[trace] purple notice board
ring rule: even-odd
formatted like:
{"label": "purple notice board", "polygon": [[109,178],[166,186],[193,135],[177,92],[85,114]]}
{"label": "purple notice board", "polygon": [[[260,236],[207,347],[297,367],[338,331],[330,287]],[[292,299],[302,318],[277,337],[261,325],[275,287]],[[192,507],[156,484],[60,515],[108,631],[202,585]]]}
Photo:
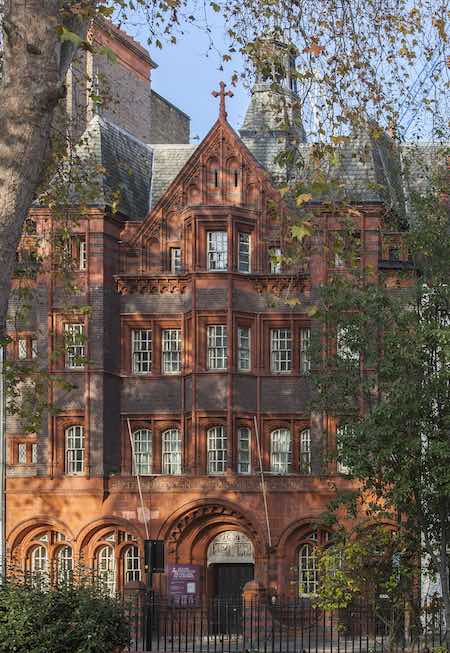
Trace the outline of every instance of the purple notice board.
{"label": "purple notice board", "polygon": [[201,566],[188,564],[170,564],[167,568],[167,582],[168,596],[174,603],[184,605],[197,603],[200,593],[200,578]]}

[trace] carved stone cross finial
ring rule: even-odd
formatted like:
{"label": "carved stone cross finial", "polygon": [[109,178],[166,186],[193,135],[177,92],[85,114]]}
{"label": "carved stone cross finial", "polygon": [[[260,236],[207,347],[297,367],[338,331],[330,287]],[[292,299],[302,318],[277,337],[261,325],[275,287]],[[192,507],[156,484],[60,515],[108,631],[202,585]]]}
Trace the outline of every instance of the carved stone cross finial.
{"label": "carved stone cross finial", "polygon": [[225,107],[225,96],[233,97],[233,93],[230,91],[225,91],[226,84],[222,80],[220,83],[220,91],[213,91],[212,94],[215,98],[220,96],[220,105],[219,118],[222,120],[226,120],[227,114]]}

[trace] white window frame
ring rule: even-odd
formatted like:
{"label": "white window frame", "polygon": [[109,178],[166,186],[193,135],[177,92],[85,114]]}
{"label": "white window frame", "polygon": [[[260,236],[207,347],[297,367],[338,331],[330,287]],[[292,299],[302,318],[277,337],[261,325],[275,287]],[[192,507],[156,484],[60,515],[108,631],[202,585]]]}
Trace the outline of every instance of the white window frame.
{"label": "white window frame", "polygon": [[71,546],[66,544],[58,548],[55,557],[56,577],[59,584],[69,583],[72,577],[73,571],[73,551]]}
{"label": "white window frame", "polygon": [[48,576],[49,572],[49,560],[47,547],[41,544],[39,544],[32,547],[29,553],[29,561],[31,577],[34,584],[40,584],[49,580]]}
{"label": "white window frame", "polygon": [[351,473],[350,467],[339,461],[337,458],[341,454],[343,449],[342,442],[340,442],[340,435],[346,431],[347,429],[351,428],[348,424],[343,424],[336,427],[336,441],[335,439],[336,445],[336,470],[338,474],[347,475]]}
{"label": "white window frame", "polygon": [[274,258],[276,257],[280,258],[282,256],[281,247],[271,247],[269,250],[269,258],[270,274],[282,274],[282,265],[281,261],[275,261]]}
{"label": "white window frame", "polygon": [[207,464],[208,474],[221,474],[225,473],[227,465],[227,449],[228,443],[227,434],[224,426],[215,426],[208,429],[207,434]]}
{"label": "white window frame", "polygon": [[132,372],[135,374],[147,374],[152,372],[152,346],[153,342],[152,337],[152,331],[151,327],[146,329],[133,329],[131,333],[131,356]]}
{"label": "white window frame", "polygon": [[298,567],[299,589],[299,596],[309,596],[317,594],[318,584],[318,577],[317,562],[316,547],[313,543],[307,542],[300,546],[298,554]]}
{"label": "white window frame", "polygon": [[153,457],[153,450],[152,433],[151,429],[141,428],[136,430],[132,433],[134,453],[133,460],[133,473],[142,476],[152,475]]}
{"label": "white window frame", "polygon": [[312,471],[312,460],[311,437],[311,433],[309,428],[303,429],[300,433],[300,473],[303,474],[311,475]]}
{"label": "white window frame", "polygon": [[272,473],[277,474],[287,474],[291,473],[292,465],[292,435],[290,429],[282,427],[271,431],[270,438],[271,470]]}
{"label": "white window frame", "polygon": [[238,438],[238,474],[251,474],[251,429],[247,427],[239,427],[237,432]]}
{"label": "white window frame", "polygon": [[227,231],[207,231],[207,269],[210,271],[226,271],[228,268],[228,246]]}
{"label": "white window frame", "polygon": [[237,330],[237,362],[238,370],[247,372],[251,370],[251,331],[250,327],[243,326],[239,326]]}
{"label": "white window frame", "polygon": [[172,273],[175,274],[182,272],[182,251],[180,247],[171,247],[170,250],[170,268]]}
{"label": "white window frame", "polygon": [[137,582],[141,580],[141,558],[138,546],[136,545],[131,545],[126,548],[123,557],[123,563],[124,583]]}
{"label": "white window frame", "polygon": [[37,338],[32,338],[31,341],[31,357],[32,359],[36,359],[38,355],[38,342]]}
{"label": "white window frame", "polygon": [[37,464],[38,460],[38,444],[39,443],[35,442],[31,444],[31,463],[33,464]]}
{"label": "white window frame", "polygon": [[311,327],[301,327],[300,330],[300,372],[303,374],[309,374],[311,370]]}
{"label": "white window frame", "polygon": [[86,350],[84,338],[84,323],[64,323],[65,341],[65,367],[68,369],[83,369],[85,365],[83,359],[85,358]]}
{"label": "white window frame", "polygon": [[162,456],[162,473],[169,475],[180,475],[182,472],[182,447],[180,430],[177,428],[172,428],[163,431],[162,436],[161,448]]}
{"label": "white window frame", "polygon": [[23,465],[27,464],[27,444],[25,443],[18,443],[17,454],[17,462],[19,465]]}
{"label": "white window frame", "polygon": [[251,249],[251,234],[247,232],[238,232],[238,271],[242,273],[251,273],[251,257],[252,253]]}
{"label": "white window frame", "polygon": [[71,425],[65,429],[65,473],[68,475],[72,475],[83,474],[85,469],[85,446],[84,427],[81,425]]}
{"label": "white window frame", "polygon": [[85,238],[84,238],[79,238],[78,243],[79,250],[78,253],[78,265],[79,271],[87,271],[87,244]]}
{"label": "white window frame", "polygon": [[114,597],[116,590],[116,564],[114,551],[113,547],[106,544],[101,546],[97,549],[95,558],[96,564],[96,570],[97,576],[104,585],[109,595]]}
{"label": "white window frame", "polygon": [[272,373],[290,373],[292,370],[292,332],[290,328],[278,328],[270,330],[271,369]]}
{"label": "white window frame", "polygon": [[209,325],[207,333],[207,368],[210,370],[227,370],[228,344],[227,325]]}
{"label": "white window frame", "polygon": [[19,338],[18,341],[18,359],[20,360],[24,360],[28,359],[28,345],[27,338]]}
{"label": "white window frame", "polygon": [[177,374],[181,372],[181,353],[182,349],[181,344],[181,329],[178,328],[162,329],[162,372],[165,374]]}

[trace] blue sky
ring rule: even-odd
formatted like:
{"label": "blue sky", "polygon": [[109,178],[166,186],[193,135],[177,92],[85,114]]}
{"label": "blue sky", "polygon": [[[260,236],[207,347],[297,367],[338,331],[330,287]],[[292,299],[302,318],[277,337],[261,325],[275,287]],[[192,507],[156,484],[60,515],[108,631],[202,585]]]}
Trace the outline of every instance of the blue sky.
{"label": "blue sky", "polygon": [[[237,55],[233,61],[224,64],[224,71],[218,70],[222,62],[219,53],[214,50],[208,51],[209,40],[203,31],[192,26],[185,29],[185,33],[177,35],[177,43],[164,45],[162,50],[152,46],[149,48],[152,59],[158,64],[158,68],[152,72],[152,88],[177,106],[191,117],[191,138],[197,137],[203,138],[217,118],[219,107],[219,99],[212,98],[211,91],[218,90],[221,79],[229,85],[233,70],[242,70],[243,64],[242,59]],[[233,128],[238,129],[244,117],[249,100],[249,94],[241,82],[233,90],[234,98],[227,98],[228,119]],[[212,26],[214,43],[219,47],[223,46],[225,39],[223,25],[218,17],[213,17],[216,21]],[[134,27],[131,19],[124,28],[148,48],[145,39],[146,28]]]}

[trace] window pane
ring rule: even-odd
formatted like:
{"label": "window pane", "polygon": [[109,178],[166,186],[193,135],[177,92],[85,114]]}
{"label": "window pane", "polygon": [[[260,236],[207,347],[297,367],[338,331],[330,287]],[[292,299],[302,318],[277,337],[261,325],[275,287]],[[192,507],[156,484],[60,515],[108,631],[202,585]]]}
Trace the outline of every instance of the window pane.
{"label": "window pane", "polygon": [[227,327],[223,325],[208,326],[208,341],[207,364],[208,369],[227,369]]}
{"label": "window pane", "polygon": [[240,272],[250,272],[250,234],[246,233],[239,233],[239,238],[238,261],[238,268]]}
{"label": "window pane", "polygon": [[96,558],[96,567],[98,579],[110,595],[114,595],[116,587],[116,571],[114,553],[112,548],[108,545],[104,545],[97,551]]}
{"label": "window pane", "polygon": [[213,232],[207,232],[207,270],[227,270],[227,233],[224,231],[215,231]]}
{"label": "window pane", "polygon": [[72,426],[66,429],[65,434],[65,441],[66,453],[65,457],[66,461],[66,473],[71,474],[84,473],[84,430],[82,426],[77,425],[76,426]]}
{"label": "window pane", "polygon": [[80,238],[82,239],[79,239],[79,270],[84,272],[87,268],[87,251],[86,242],[84,238]]}
{"label": "window pane", "polygon": [[287,429],[284,428],[275,430],[271,434],[271,470],[273,473],[286,474],[291,471],[292,451],[291,432]]}
{"label": "window pane", "polygon": [[27,447],[26,443],[19,443],[18,446],[18,464],[26,464],[27,462]]}
{"label": "window pane", "polygon": [[73,559],[72,548],[67,545],[60,548],[57,553],[56,560],[56,571],[57,579],[59,583],[69,583],[72,577],[73,565]]}
{"label": "window pane", "polygon": [[310,328],[300,328],[300,369],[301,373],[306,374],[310,372],[311,365],[310,352],[311,336],[311,332]]}
{"label": "window pane", "polygon": [[250,358],[250,329],[247,327],[238,327],[238,369],[242,371],[248,371],[251,369]]}
{"label": "window pane", "polygon": [[162,362],[163,372],[169,374],[177,373],[181,371],[181,329],[165,329],[162,333]]}
{"label": "window pane", "polygon": [[337,354],[340,359],[353,363],[359,362],[359,352],[355,350],[352,346],[351,337],[352,336],[351,331],[349,327],[338,327],[337,331],[336,348]]}
{"label": "window pane", "polygon": [[132,330],[132,372],[138,374],[151,372],[152,366],[152,333],[151,329]]}
{"label": "window pane", "polygon": [[37,358],[38,350],[38,345],[37,340],[36,338],[32,338],[31,341],[31,354],[33,359]]}
{"label": "window pane", "polygon": [[31,577],[33,584],[39,585],[48,581],[48,556],[46,547],[42,545],[37,545],[30,551],[30,567]]}
{"label": "window pane", "polygon": [[300,469],[301,473],[306,474],[311,474],[311,440],[310,429],[306,429],[301,432],[300,437]]}
{"label": "window pane", "polygon": [[18,358],[22,360],[27,358],[28,357],[27,350],[27,340],[24,338],[20,338],[18,341]]}
{"label": "window pane", "polygon": [[32,451],[31,460],[32,464],[36,464],[38,461],[38,444],[36,443],[32,443],[31,448],[32,446]]}
{"label": "window pane", "polygon": [[67,368],[83,368],[84,366],[85,351],[84,332],[84,325],[79,323],[67,323],[65,326],[65,343],[66,351],[65,364]]}
{"label": "window pane", "polygon": [[317,591],[318,581],[315,546],[311,544],[307,543],[302,545],[299,551],[299,594],[304,595],[315,594]]}
{"label": "window pane", "polygon": [[273,372],[289,372],[292,368],[292,348],[291,329],[275,329],[271,331],[271,368]]}
{"label": "window pane", "polygon": [[250,429],[246,427],[240,427],[238,430],[238,473],[245,474],[249,474],[251,470],[250,437]]}
{"label": "window pane", "polygon": [[147,429],[139,429],[133,433],[134,455],[134,473],[141,475],[150,475],[152,472],[152,432]]}
{"label": "window pane", "polygon": [[177,429],[168,429],[162,433],[162,474],[181,474],[181,440],[180,431]]}
{"label": "window pane", "polygon": [[172,273],[177,273],[182,271],[181,248],[170,248],[170,261],[171,261],[170,265]]}
{"label": "window pane", "polygon": [[273,274],[279,274],[282,272],[281,257],[281,248],[277,247],[269,249],[269,256],[270,272]]}
{"label": "window pane", "polygon": [[207,449],[208,473],[221,473],[225,472],[227,460],[227,438],[224,427],[218,426],[219,427],[214,427],[208,430],[207,435]]}
{"label": "window pane", "polygon": [[126,549],[124,557],[124,579],[125,583],[140,581],[141,579],[141,563],[138,546],[131,546]]}
{"label": "window pane", "polygon": [[[351,426],[343,424],[345,425],[338,426],[336,430],[336,456],[338,459],[342,456],[343,450],[343,444],[342,439],[348,431]],[[337,460],[336,465],[337,469],[337,473],[347,475],[351,473],[349,466],[345,465],[341,460]]]}

